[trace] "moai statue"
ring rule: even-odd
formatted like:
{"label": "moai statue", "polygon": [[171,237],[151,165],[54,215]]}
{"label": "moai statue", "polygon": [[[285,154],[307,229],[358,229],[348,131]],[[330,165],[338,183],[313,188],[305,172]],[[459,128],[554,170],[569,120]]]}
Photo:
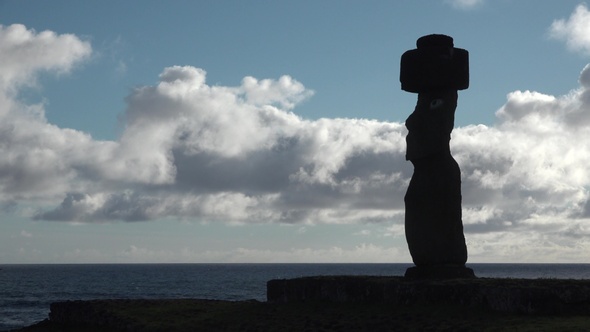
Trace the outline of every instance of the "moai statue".
{"label": "moai statue", "polygon": [[475,278],[473,271],[465,266],[467,259],[467,250],[463,232],[461,202],[461,179],[460,168],[452,156],[449,147],[451,133],[454,127],[454,114],[457,106],[458,90],[468,89],[469,83],[468,51],[454,47],[453,40],[450,36],[434,34],[421,37],[417,42],[417,49],[407,51],[401,57],[400,81],[403,90],[418,94],[418,100],[414,111],[405,122],[408,130],[406,159],[412,162],[414,170],[405,198],[405,231],[410,253],[415,265],[406,271],[406,278]]}

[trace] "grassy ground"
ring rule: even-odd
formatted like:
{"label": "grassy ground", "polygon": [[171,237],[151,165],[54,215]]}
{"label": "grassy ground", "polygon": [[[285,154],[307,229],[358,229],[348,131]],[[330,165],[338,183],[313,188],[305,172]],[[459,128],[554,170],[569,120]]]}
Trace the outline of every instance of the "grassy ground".
{"label": "grassy ground", "polygon": [[[537,316],[494,312],[481,308],[468,308],[460,306],[399,306],[379,304],[323,303],[322,302],[277,304],[253,301],[242,301],[238,302],[198,300],[158,300],[154,301],[138,300],[98,302],[101,311],[118,319],[134,322],[127,327],[137,331],[323,331],[590,331],[590,316]],[[21,330],[30,332],[55,331],[114,331],[108,327],[67,327],[59,326],[46,322]]]}

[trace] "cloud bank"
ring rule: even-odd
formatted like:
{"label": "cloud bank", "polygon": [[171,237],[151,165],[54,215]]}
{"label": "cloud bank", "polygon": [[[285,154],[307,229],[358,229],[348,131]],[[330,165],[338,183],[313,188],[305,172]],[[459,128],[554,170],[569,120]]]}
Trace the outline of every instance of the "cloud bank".
{"label": "cloud bank", "polygon": [[[55,152],[70,178],[62,178],[63,190],[47,199],[64,198],[58,207],[34,215],[38,219],[72,221],[95,221],[116,220],[137,221],[171,217],[230,222],[338,222],[350,222],[380,220],[391,215],[391,203],[383,197],[397,197],[400,202],[409,173],[408,168],[401,166],[404,150],[403,125],[364,120],[326,119],[315,121],[304,120],[289,111],[298,102],[313,94],[288,75],[275,80],[246,77],[238,87],[207,86],[205,72],[199,68],[174,66],[164,69],[157,85],[138,88],[127,97],[126,127],[119,142],[95,142],[91,140],[68,151]],[[77,157],[83,154],[84,164]]]}
{"label": "cloud bank", "polygon": [[[125,129],[117,141],[99,141],[76,129],[60,128],[46,121],[42,105],[31,105],[18,99],[19,87],[34,84],[37,73],[44,71],[66,73],[89,56],[92,47],[75,36],[28,30],[22,25],[0,26],[0,46],[7,57],[0,67],[0,204],[39,220],[80,222],[141,221],[171,218],[226,223],[373,223],[402,224],[403,220],[403,198],[413,169],[405,159],[405,124],[362,119],[303,119],[292,111],[314,93],[289,75],[270,80],[245,77],[238,86],[212,86],[207,84],[205,70],[189,66],[174,66],[163,69],[157,84],[135,88],[129,95],[124,115]],[[578,252],[589,246],[590,218],[590,144],[586,138],[590,133],[590,66],[585,66],[579,77],[580,86],[564,96],[552,96],[532,91],[516,91],[508,94],[506,103],[497,111],[497,124],[493,126],[475,125],[454,129],[451,150],[462,168],[464,221],[471,253],[484,258],[491,251],[513,255],[526,248],[549,258],[559,253]]]}

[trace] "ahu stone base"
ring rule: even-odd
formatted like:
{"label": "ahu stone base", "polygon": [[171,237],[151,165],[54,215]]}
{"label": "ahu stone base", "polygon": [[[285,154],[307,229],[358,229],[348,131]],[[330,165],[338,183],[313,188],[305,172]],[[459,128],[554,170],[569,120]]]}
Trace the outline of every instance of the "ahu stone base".
{"label": "ahu stone base", "polygon": [[497,311],[533,314],[590,314],[590,280],[536,279],[512,279],[476,278],[427,280],[421,279],[412,280],[402,277],[374,276],[318,276],[292,279],[282,279],[272,280],[267,283],[267,301],[273,303],[310,302],[322,301],[328,302],[375,303],[391,303],[401,305],[455,305],[476,306]]}

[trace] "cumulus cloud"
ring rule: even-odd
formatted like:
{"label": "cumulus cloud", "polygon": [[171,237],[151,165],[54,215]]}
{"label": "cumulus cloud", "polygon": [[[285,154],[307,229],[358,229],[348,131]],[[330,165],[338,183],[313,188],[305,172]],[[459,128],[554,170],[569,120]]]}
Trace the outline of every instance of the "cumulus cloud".
{"label": "cumulus cloud", "polygon": [[239,87],[207,86],[205,71],[199,68],[174,66],[164,69],[158,85],[137,88],[127,99],[126,127],[120,140],[107,153],[107,157],[94,161],[97,169],[93,174],[112,184],[116,182],[123,192],[107,190],[101,185],[82,192],[69,192],[57,208],[36,215],[38,219],[61,220],[148,220],[170,216],[234,222],[334,222],[381,221],[398,212],[410,171],[404,160],[404,125],[366,120],[336,119],[304,120],[289,111],[293,106],[313,93],[288,75],[277,80],[245,78]]}
{"label": "cumulus cloud", "polygon": [[[403,196],[412,172],[411,166],[404,160],[405,132],[403,124],[356,119],[333,119],[305,120],[289,111],[294,100],[302,100],[310,94],[300,83],[287,76],[274,80],[245,79],[239,87],[210,86],[206,84],[206,73],[201,68],[175,66],[164,70],[157,85],[137,88],[128,98],[127,126],[119,142],[108,142],[108,148],[95,148],[94,169],[78,167],[77,183],[87,183],[86,187],[76,191],[64,191],[63,201],[55,208],[37,214],[36,219],[89,221],[112,220],[136,221],[172,217],[232,222],[340,223],[401,221],[403,216]],[[509,93],[507,103],[497,111],[498,125],[491,127],[481,125],[456,128],[452,142],[454,155],[462,167],[466,231],[477,233],[523,228],[539,223],[554,230],[562,230],[582,221],[588,214],[588,145],[581,138],[589,131],[587,79],[590,66],[580,74],[581,87],[567,95],[556,97],[529,91]],[[267,98],[251,98],[249,93],[262,90],[272,91]],[[101,179],[93,185],[92,178]]]}
{"label": "cumulus cloud", "polygon": [[[244,78],[238,86],[212,86],[207,83],[205,70],[189,66],[174,66],[163,69],[157,84],[135,88],[126,99],[125,127],[118,141],[97,141],[85,133],[52,125],[43,117],[43,105],[27,105],[15,99],[14,90],[31,82],[40,70],[66,71],[89,55],[90,46],[73,36],[34,32],[21,26],[0,29],[0,33],[7,41],[20,38],[61,50],[63,54],[45,59],[45,51],[38,53],[41,60],[22,63],[12,56],[0,66],[2,81],[0,108],[0,205],[5,206],[25,205],[37,207],[31,218],[42,220],[86,222],[155,220],[169,218],[236,223],[389,223],[393,233],[403,232],[403,199],[412,171],[411,164],[405,161],[405,124],[361,119],[303,119],[292,111],[314,93],[290,76],[268,79]],[[548,258],[560,251],[574,253],[573,248],[587,247],[590,233],[590,144],[586,138],[590,133],[590,65],[580,73],[578,88],[563,96],[552,96],[532,91],[516,91],[508,94],[506,103],[496,112],[498,121],[494,126],[474,125],[454,129],[451,150],[462,168],[464,225],[472,252],[485,258],[492,245],[511,246],[495,252],[510,254],[526,248],[544,248]],[[372,253],[373,247],[365,247],[363,252]],[[11,43],[13,48],[22,47],[20,43]],[[20,65],[24,77],[16,73]],[[17,52],[7,48],[7,55]]]}
{"label": "cumulus cloud", "polygon": [[[4,205],[18,200],[40,198],[54,194],[59,195],[76,185],[70,182],[77,170],[92,166],[85,161],[85,147],[92,150],[103,144],[92,141],[89,135],[75,130],[62,129],[47,123],[42,105],[25,105],[17,99],[19,88],[35,84],[37,74],[42,71],[65,73],[90,55],[91,49],[89,44],[72,35],[58,35],[50,31],[38,33],[33,30],[27,30],[24,26],[16,24],[6,27],[0,25],[0,52],[3,56],[0,67],[0,156],[0,199]],[[63,164],[62,155],[70,154],[71,163]]]}
{"label": "cumulus cloud", "polygon": [[568,48],[573,51],[577,52],[581,52],[587,55],[590,54],[590,13],[585,4],[579,4],[576,8],[569,18],[570,19],[558,19],[553,22],[549,29],[549,35],[553,38],[565,41]]}
{"label": "cumulus cloud", "polygon": [[2,58],[0,65],[0,82],[3,92],[10,91],[20,84],[35,84],[35,75],[41,70],[48,70],[66,74],[76,64],[91,53],[90,43],[82,41],[76,36],[69,34],[58,35],[51,31],[43,31],[39,33],[20,24],[14,24],[9,26],[0,26],[0,51]]}
{"label": "cumulus cloud", "polygon": [[363,120],[338,119],[304,120],[290,111],[314,93],[288,75],[275,79],[244,78],[239,86],[211,86],[206,83],[206,71],[190,66],[164,68],[157,85],[138,87],[128,97],[124,131],[119,141],[97,141],[83,132],[52,125],[45,120],[43,105],[27,105],[16,100],[18,86],[32,84],[38,71],[66,72],[90,54],[90,45],[74,36],[28,30],[20,24],[1,29],[6,54],[26,53],[30,60],[17,56],[8,56],[0,68],[4,80],[1,93],[5,100],[0,106],[4,115],[0,127],[0,201],[5,205],[23,204],[37,206],[39,211],[33,213],[34,219],[85,222],[117,220],[136,221],[170,217],[232,222],[325,222],[342,223],[383,221],[399,213],[404,190],[411,170],[403,160],[405,128],[402,124]]}
{"label": "cumulus cloud", "polygon": [[457,129],[454,136],[454,149],[463,172],[466,231],[475,233],[537,231],[556,234],[573,240],[577,235],[588,234],[588,219],[587,208],[589,196],[588,189],[590,185],[589,170],[590,146],[585,138],[590,132],[588,88],[583,82],[590,69],[587,65],[580,75],[582,86],[568,95],[556,97],[529,91],[517,91],[509,94],[506,104],[496,112],[500,124],[494,127],[472,126]]}

